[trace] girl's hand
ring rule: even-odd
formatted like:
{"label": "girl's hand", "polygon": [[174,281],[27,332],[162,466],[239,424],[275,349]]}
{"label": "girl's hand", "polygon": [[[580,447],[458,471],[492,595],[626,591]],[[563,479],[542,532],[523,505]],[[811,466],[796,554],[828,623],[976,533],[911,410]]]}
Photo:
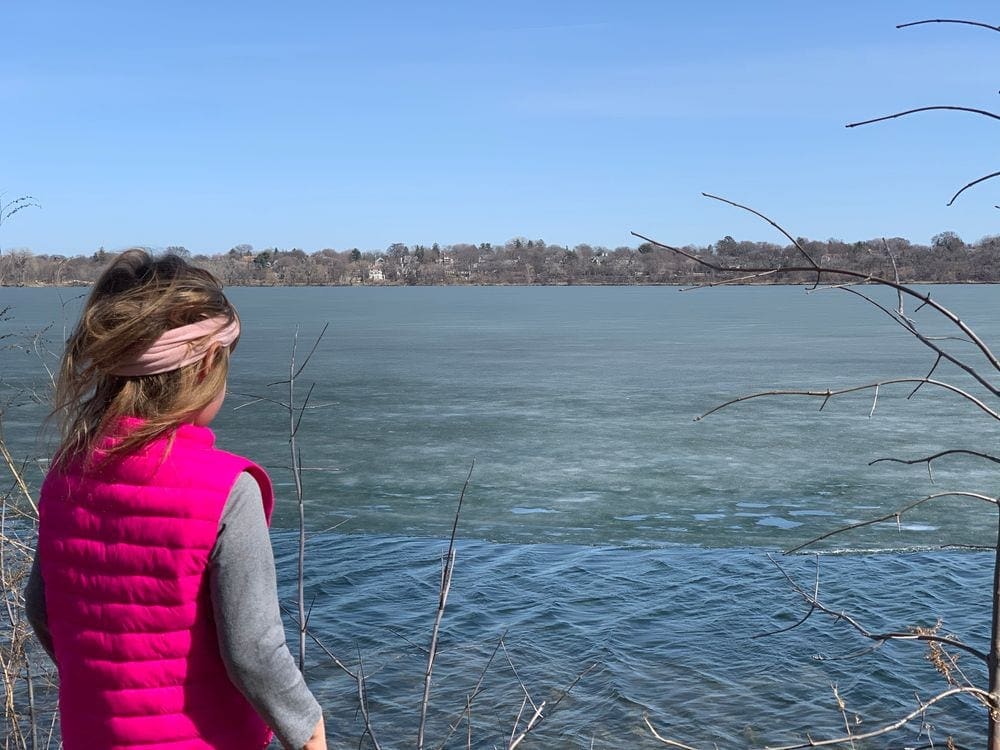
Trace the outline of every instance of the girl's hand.
{"label": "girl's hand", "polygon": [[327,750],[327,746],[324,723],[322,715],[314,730],[312,735],[301,750]]}

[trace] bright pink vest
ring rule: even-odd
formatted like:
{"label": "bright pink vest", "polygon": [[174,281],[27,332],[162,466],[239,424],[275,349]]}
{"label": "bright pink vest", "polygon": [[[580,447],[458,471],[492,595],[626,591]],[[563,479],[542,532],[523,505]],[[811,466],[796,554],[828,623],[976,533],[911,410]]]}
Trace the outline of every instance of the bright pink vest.
{"label": "bright pink vest", "polygon": [[[48,617],[60,679],[59,701],[63,743],[66,750],[126,750],[257,750],[266,746],[272,733],[229,679],[220,655],[206,572],[224,504],[240,472],[247,471],[259,482],[268,520],[273,503],[271,484],[263,469],[247,459],[214,448],[214,434],[207,428],[184,424],[175,431],[172,440],[160,439],[134,454],[102,463],[85,472],[77,462],[50,471],[41,489],[38,549]],[[122,429],[132,429],[138,420],[123,420]]]}

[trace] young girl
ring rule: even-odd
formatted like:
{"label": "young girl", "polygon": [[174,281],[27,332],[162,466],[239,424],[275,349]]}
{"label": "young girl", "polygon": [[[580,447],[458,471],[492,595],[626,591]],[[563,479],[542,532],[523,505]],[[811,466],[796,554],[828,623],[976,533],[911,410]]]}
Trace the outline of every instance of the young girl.
{"label": "young girl", "polygon": [[268,745],[274,732],[286,749],[326,750],[322,713],[287,649],[277,604],[274,564],[266,527],[274,497],[265,471],[248,459],[216,449],[209,425],[224,399],[230,353],[239,336],[239,319],[214,276],[170,255],[155,259],[142,250],[129,250],[118,257],[96,283],[64,354],[56,392],[56,412],[62,417],[62,440],[41,490],[38,547],[26,594],[28,615],[41,642],[58,667],[62,739],[65,750],[258,750]]}

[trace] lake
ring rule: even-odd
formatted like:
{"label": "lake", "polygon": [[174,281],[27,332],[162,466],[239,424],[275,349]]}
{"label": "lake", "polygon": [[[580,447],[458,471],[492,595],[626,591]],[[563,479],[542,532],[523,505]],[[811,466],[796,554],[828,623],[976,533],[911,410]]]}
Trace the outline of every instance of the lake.
{"label": "lake", "polygon": [[[294,598],[295,508],[283,401],[292,345],[301,363],[326,322],[330,327],[295,386],[299,404],[312,389],[300,431],[308,528],[307,593],[315,604],[309,624],[328,649],[355,667],[363,659],[373,719],[383,747],[412,747],[426,645],[437,601],[440,562],[462,484],[475,461],[459,525],[458,563],[442,636],[429,734],[436,748],[504,632],[509,661],[500,650],[473,705],[473,747],[493,747],[509,732],[523,695],[512,666],[537,701],[554,699],[583,669],[596,664],[523,747],[661,747],[641,725],[644,712],[668,736],[699,747],[754,747],[837,733],[844,725],[830,687],[835,682],[866,730],[903,713],[917,689],[926,699],[944,686],[915,643],[895,643],[849,660],[827,658],[866,650],[845,625],[813,616],[800,628],[764,639],[751,636],[793,625],[806,609],[767,555],[846,524],[884,515],[913,500],[946,489],[996,494],[996,464],[960,456],[935,462],[932,485],[925,464],[870,463],[880,457],[917,458],[948,448],[991,450],[997,423],[952,392],[900,385],[824,400],[799,396],[748,400],[696,422],[694,418],[731,398],[765,389],[824,390],[928,373],[935,356],[882,311],[844,290],[740,286],[683,292],[670,287],[239,288],[228,290],[244,321],[226,407],[214,426],[222,446],[253,456],[270,470],[280,492],[273,533],[283,597]],[[997,517],[981,501],[939,500],[901,518],[831,538],[816,547],[824,599],[855,614],[872,630],[934,625],[936,620],[983,648],[988,637],[991,555],[942,545],[992,545]],[[21,337],[52,323],[38,347],[47,363],[78,310],[80,289],[0,289],[0,306],[13,306],[0,331]],[[4,388],[23,395],[4,411],[5,436],[17,456],[44,456],[52,439],[37,432],[44,410],[23,397],[45,389],[44,370],[33,353],[4,353]],[[326,707],[335,747],[355,747],[362,732],[354,684],[311,645],[308,677]],[[993,286],[937,286],[924,288],[974,327],[987,342],[1000,341],[1000,309]],[[986,719],[972,701],[948,704],[931,716],[932,737],[974,744]],[[811,589],[817,558],[798,554],[777,561]],[[929,336],[954,335],[930,311],[908,302],[908,311]],[[912,745],[921,726],[916,723],[877,746]],[[978,389],[965,374],[941,365],[934,377]],[[975,350],[965,341],[941,340],[941,345],[967,356]],[[966,656],[961,665],[974,679],[982,673]],[[448,747],[465,747],[464,726]]]}

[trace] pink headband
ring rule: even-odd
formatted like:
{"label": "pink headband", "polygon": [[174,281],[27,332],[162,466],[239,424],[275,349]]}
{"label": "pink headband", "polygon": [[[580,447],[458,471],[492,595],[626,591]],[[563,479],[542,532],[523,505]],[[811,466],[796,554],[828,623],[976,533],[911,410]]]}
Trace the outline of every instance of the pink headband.
{"label": "pink headband", "polygon": [[133,360],[115,369],[111,374],[122,376],[139,376],[157,374],[178,369],[203,359],[214,343],[224,347],[233,343],[239,335],[240,327],[238,317],[230,322],[222,315],[166,331],[148,348]]}

